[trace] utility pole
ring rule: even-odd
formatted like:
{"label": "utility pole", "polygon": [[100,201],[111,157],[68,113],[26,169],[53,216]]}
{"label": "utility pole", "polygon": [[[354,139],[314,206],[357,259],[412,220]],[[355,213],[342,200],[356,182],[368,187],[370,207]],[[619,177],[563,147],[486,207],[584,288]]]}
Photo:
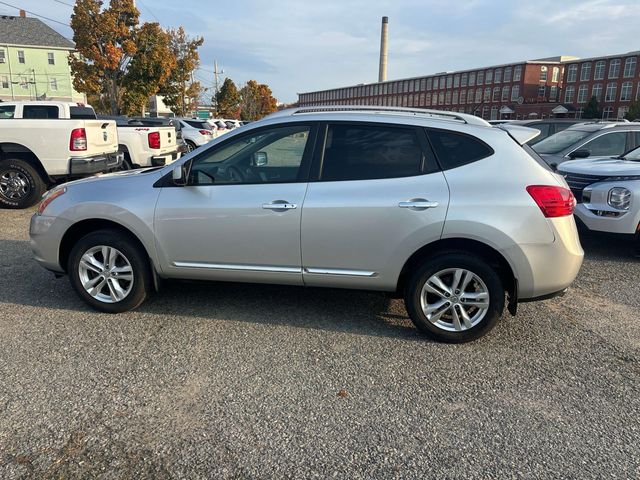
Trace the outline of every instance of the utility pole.
{"label": "utility pole", "polygon": [[224,74],[224,70],[222,70],[218,71],[217,62],[218,61],[214,60],[214,68],[213,72],[214,76],[214,98],[213,98],[215,106],[216,114],[218,114],[218,105],[217,96],[219,92],[219,75]]}

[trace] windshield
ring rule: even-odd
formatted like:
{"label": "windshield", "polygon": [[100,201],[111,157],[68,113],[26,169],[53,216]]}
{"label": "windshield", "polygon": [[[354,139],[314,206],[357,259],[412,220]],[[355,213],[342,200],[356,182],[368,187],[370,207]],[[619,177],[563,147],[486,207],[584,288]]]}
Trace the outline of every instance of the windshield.
{"label": "windshield", "polygon": [[563,150],[588,136],[594,132],[588,131],[571,129],[567,129],[551,136],[533,145],[533,149],[540,154],[553,154],[561,152]]}
{"label": "windshield", "polygon": [[638,147],[634,149],[623,155],[622,158],[624,158],[624,160],[635,161],[640,161],[640,147]]}

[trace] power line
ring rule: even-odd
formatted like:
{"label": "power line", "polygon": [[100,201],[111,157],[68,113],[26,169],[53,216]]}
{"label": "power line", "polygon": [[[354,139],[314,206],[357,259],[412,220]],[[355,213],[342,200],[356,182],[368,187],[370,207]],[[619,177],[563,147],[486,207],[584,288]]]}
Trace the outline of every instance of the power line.
{"label": "power line", "polygon": [[153,12],[142,0],[138,0],[141,5],[149,12],[158,23],[160,23],[160,21],[159,19]]}
{"label": "power line", "polygon": [[53,19],[36,13],[34,12],[22,9],[21,8],[3,1],[0,1],[0,4],[17,9],[17,10],[21,10],[25,11],[25,12],[35,16],[38,17],[66,26],[70,28],[70,25]]}
{"label": "power line", "polygon": [[74,6],[75,5],[71,4],[65,2],[61,0],[52,0],[54,1],[61,4],[68,6],[73,8]]}

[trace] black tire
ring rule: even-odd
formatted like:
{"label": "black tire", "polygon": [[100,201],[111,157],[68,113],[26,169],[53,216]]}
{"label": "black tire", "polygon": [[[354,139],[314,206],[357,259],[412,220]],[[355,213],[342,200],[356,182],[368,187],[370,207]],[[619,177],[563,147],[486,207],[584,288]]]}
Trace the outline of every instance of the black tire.
{"label": "black tire", "polygon": [[21,209],[29,207],[39,202],[47,186],[44,180],[36,169],[27,162],[21,159],[8,159],[0,162],[0,206],[12,209]]}
{"label": "black tire", "polygon": [[188,140],[185,141],[185,142],[187,146],[188,152],[191,152],[197,148],[197,146],[192,141]]}
{"label": "black tire", "polygon": [[120,170],[125,171],[131,170],[133,167],[129,154],[125,152],[124,155],[123,161],[121,165]]}
{"label": "black tire", "polygon": [[[70,253],[67,268],[71,284],[83,300],[96,310],[109,313],[119,313],[128,311],[136,308],[148,297],[153,288],[153,281],[151,273],[151,267],[146,253],[131,236],[116,230],[106,229],[90,233],[83,237],[75,244]],[[126,258],[132,268],[132,282],[130,290],[126,296],[120,300],[112,303],[107,303],[96,298],[88,293],[83,286],[79,270],[80,263],[82,256],[93,248],[101,245],[114,248]],[[108,284],[103,287],[103,291],[110,291]]]}
{"label": "black tire", "polygon": [[[486,334],[493,328],[503,312],[505,301],[505,291],[499,276],[493,268],[480,258],[464,252],[447,251],[427,260],[411,274],[404,293],[406,307],[411,319],[419,330],[434,340],[449,343],[462,343],[474,340]],[[475,324],[471,327],[460,331],[449,331],[429,321],[421,305],[421,296],[423,287],[429,278],[438,273],[450,269],[463,269],[473,273],[482,281],[488,290],[489,304],[485,315]]]}

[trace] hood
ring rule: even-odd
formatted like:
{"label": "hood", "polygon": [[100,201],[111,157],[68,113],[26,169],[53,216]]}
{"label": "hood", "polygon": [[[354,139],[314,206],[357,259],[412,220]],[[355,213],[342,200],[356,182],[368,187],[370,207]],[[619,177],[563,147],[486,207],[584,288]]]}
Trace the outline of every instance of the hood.
{"label": "hood", "polygon": [[105,174],[97,174],[93,176],[71,181],[64,184],[66,186],[71,186],[79,184],[98,182],[106,180],[116,180],[122,178],[126,178],[133,177],[138,175],[152,173],[159,170],[164,167],[150,167],[139,169],[122,171]]}
{"label": "hood", "polygon": [[640,175],[640,162],[617,159],[610,157],[594,158],[566,161],[559,166],[560,172],[600,176],[636,176]]}

